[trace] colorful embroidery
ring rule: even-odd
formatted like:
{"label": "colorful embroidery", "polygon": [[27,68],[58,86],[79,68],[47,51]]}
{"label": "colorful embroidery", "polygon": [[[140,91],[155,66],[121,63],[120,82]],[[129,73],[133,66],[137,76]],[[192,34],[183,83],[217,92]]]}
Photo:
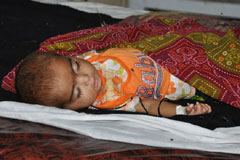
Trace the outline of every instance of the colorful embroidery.
{"label": "colorful embroidery", "polygon": [[[148,55],[171,73],[185,82],[187,82],[210,96],[212,96],[219,100],[237,107],[240,107],[240,63],[239,65],[240,59],[240,40],[239,42],[240,29],[236,28],[227,32],[225,27],[223,27],[223,31],[205,27],[193,20],[189,19],[182,20],[178,19],[177,21],[172,23],[165,19],[153,18],[148,21],[134,25],[130,24],[116,25],[109,25],[92,29],[88,29],[57,36],[49,39],[42,43],[39,51],[47,51],[51,50],[55,51],[59,54],[66,55],[71,55],[75,56],[94,49],[95,50],[106,49],[116,47],[123,47],[136,48]],[[4,78],[2,85],[4,88],[14,92],[14,80],[16,68]],[[203,24],[210,27],[215,25],[205,23]],[[172,18],[179,16],[175,14]],[[65,45],[69,47],[64,47]]]}
{"label": "colorful embroidery", "polygon": [[187,37],[191,39],[192,41],[197,43],[202,44],[209,58],[216,64],[226,69],[227,71],[239,74],[240,70],[238,66],[240,62],[240,41],[236,38],[231,30],[230,30],[222,37],[212,33],[197,33],[189,34]]}

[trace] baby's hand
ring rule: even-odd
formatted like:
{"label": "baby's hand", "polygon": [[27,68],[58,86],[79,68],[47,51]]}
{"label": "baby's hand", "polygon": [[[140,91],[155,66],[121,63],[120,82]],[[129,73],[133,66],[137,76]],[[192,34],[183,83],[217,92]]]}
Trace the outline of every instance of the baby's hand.
{"label": "baby's hand", "polygon": [[212,111],[211,106],[207,105],[209,104],[205,104],[197,102],[195,103],[197,104],[188,104],[188,106],[186,108],[187,115],[195,115],[204,114],[211,113]]}

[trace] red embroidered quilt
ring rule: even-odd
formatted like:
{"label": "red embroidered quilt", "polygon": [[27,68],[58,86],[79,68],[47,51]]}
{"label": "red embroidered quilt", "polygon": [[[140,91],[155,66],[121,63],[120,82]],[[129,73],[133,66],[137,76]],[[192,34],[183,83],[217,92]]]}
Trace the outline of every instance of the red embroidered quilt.
{"label": "red embroidered quilt", "polygon": [[[154,18],[139,24],[130,24],[110,25],[91,29],[87,29],[69,33],[51,38],[43,42],[40,47],[39,51],[54,51],[60,54],[73,56],[81,54],[90,50],[99,50],[114,47],[128,47],[137,48],[153,58],[155,60],[176,76],[190,84],[206,94],[219,100],[234,106],[240,108],[240,43],[239,39],[240,35],[240,28],[230,29],[225,32],[218,30],[206,28],[195,21],[190,19],[183,20],[175,23],[169,19],[165,18],[165,19]],[[15,68],[3,79],[2,87],[9,90],[14,91],[14,84]]]}

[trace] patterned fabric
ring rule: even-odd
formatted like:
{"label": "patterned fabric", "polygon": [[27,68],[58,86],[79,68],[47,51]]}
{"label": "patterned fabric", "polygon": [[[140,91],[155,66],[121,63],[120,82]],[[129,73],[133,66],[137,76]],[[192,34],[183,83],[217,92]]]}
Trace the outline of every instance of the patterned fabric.
{"label": "patterned fabric", "polygon": [[185,98],[183,99],[188,99],[192,98],[195,94],[196,92],[195,88],[191,86],[187,83],[184,82],[178,78],[171,74],[170,79],[170,85],[168,93],[171,93],[169,94],[168,94],[164,97],[170,100],[177,100],[181,99]]}
{"label": "patterned fabric", "polygon": [[136,16],[132,16],[121,21],[120,24],[138,24],[143,22],[148,21],[153,18],[158,18],[162,20],[166,25],[170,25],[183,20],[186,19],[190,19],[194,20],[204,26],[210,29],[216,29],[225,32],[230,28],[235,28],[240,26],[240,22],[239,19],[229,18],[221,16],[214,16],[202,14],[192,13],[188,13],[176,11],[158,11],[156,12],[151,12],[147,14]]}
{"label": "patterned fabric", "polygon": [[[193,86],[208,95],[226,103],[240,108],[240,68],[239,64],[240,60],[240,42],[238,38],[240,34],[240,29],[237,28],[233,30],[229,29],[228,32],[223,32],[219,30],[206,28],[195,21],[190,19],[186,19],[175,23],[166,24],[166,19],[153,18],[148,21],[136,25],[130,24],[115,25],[105,26],[93,29],[88,29],[70,33],[51,38],[42,43],[39,51],[56,51],[58,54],[75,56],[91,50],[97,50],[115,47],[126,47],[138,49],[145,53],[166,69],[177,77]],[[13,89],[14,84],[13,80],[14,76],[14,69],[4,80],[2,86],[8,89]]]}

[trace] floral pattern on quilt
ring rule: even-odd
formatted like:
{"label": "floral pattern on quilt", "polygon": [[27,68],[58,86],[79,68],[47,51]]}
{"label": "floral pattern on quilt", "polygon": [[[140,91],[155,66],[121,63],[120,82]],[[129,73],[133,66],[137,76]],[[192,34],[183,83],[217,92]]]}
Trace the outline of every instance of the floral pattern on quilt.
{"label": "floral pattern on quilt", "polygon": [[[186,19],[181,21],[175,22],[173,20],[164,18],[154,18],[136,25],[130,24],[125,24],[111,25],[90,29],[82,30],[54,37],[47,40],[42,43],[39,51],[56,51],[58,54],[76,56],[91,50],[103,50],[114,47],[126,47],[137,48],[151,57],[177,77],[193,86],[208,95],[226,103],[240,108],[240,68],[239,64],[240,60],[239,44],[240,42],[237,36],[240,32],[240,30],[228,30],[227,32],[205,27],[191,19]],[[11,81],[11,79],[6,79],[5,83]]]}

